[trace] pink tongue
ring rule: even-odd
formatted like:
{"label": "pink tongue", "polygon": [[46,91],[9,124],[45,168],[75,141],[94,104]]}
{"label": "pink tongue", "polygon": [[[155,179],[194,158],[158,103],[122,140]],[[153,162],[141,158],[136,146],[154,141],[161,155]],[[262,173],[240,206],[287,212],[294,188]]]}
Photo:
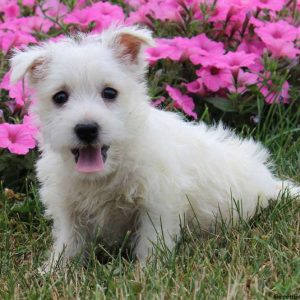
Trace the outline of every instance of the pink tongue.
{"label": "pink tongue", "polygon": [[86,173],[90,173],[102,171],[104,168],[104,163],[102,159],[101,150],[100,148],[88,147],[86,147],[79,150],[79,157],[76,166],[76,170],[79,172]]}

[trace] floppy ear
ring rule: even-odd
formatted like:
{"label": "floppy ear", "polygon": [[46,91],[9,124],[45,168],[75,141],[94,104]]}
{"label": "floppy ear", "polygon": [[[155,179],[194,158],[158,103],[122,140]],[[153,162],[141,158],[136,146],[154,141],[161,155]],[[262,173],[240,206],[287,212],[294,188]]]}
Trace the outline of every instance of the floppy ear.
{"label": "floppy ear", "polygon": [[154,46],[154,41],[150,31],[146,29],[140,28],[135,26],[127,27],[117,27],[113,26],[107,30],[102,33],[101,38],[102,42],[107,46],[113,49],[118,59],[131,65],[137,65],[145,61],[144,55],[144,51],[147,46]]}
{"label": "floppy ear", "polygon": [[43,48],[39,47],[31,47],[33,48],[28,48],[23,51],[17,49],[10,60],[10,64],[12,72],[11,75],[11,83],[15,83],[26,75],[28,74],[29,79],[31,84],[35,84],[41,79],[42,79],[45,74],[46,52]]}

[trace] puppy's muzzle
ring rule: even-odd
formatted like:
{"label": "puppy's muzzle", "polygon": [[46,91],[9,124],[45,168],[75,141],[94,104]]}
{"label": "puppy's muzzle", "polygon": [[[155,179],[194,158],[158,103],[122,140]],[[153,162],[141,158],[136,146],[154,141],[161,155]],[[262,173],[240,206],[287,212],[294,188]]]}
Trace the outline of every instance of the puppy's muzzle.
{"label": "puppy's muzzle", "polygon": [[96,123],[86,123],[84,124],[77,124],[74,129],[75,133],[79,140],[88,144],[95,142],[97,140],[99,132],[99,125]]}
{"label": "puppy's muzzle", "polygon": [[81,143],[75,148],[70,149],[74,157],[76,166],[76,170],[81,173],[91,173],[100,172],[104,170],[104,165],[106,161],[107,157],[107,153],[110,147],[110,146],[104,144],[100,144],[99,137],[100,127],[97,123],[93,122],[91,123],[84,123],[78,124],[74,127],[74,131],[77,137]]}

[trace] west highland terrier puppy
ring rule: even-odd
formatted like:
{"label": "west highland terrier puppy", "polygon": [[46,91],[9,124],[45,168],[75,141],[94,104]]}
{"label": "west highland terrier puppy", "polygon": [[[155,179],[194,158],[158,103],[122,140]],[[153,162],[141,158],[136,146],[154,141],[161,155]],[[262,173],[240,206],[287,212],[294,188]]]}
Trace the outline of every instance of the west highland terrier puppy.
{"label": "west highland terrier puppy", "polygon": [[[227,220],[253,216],[257,206],[266,207],[270,199],[276,199],[283,189],[287,189],[293,194],[299,193],[299,187],[275,177],[270,167],[268,151],[260,144],[251,139],[243,140],[221,126],[209,128],[204,123],[190,123],[183,121],[178,114],[159,110],[151,106],[147,92],[145,73],[147,65],[144,53],[145,47],[154,43],[148,30],[133,27],[113,27],[98,35],[80,35],[74,38],[68,38],[16,52],[11,61],[12,69],[12,80],[16,81],[27,75],[31,86],[35,88],[38,100],[32,108],[40,131],[39,146],[42,154],[37,164],[37,172],[41,185],[40,194],[48,216],[53,219],[53,234],[54,244],[50,261],[56,261],[62,255],[65,262],[84,250],[87,244],[99,235],[109,245],[121,242],[128,231],[134,233],[134,253],[141,262],[146,261],[162,234],[166,246],[171,249],[179,236],[183,219],[188,227],[197,219],[204,231],[209,231],[218,217]],[[233,205],[233,201],[241,203],[238,209]]]}

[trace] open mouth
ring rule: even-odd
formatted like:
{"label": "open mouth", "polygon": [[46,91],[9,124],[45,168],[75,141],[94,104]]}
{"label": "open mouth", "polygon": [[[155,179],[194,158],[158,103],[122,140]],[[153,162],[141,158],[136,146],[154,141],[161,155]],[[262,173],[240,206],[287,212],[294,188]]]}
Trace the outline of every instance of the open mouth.
{"label": "open mouth", "polygon": [[71,151],[74,156],[77,171],[83,173],[88,173],[101,172],[104,168],[104,164],[107,158],[107,151],[109,150],[110,146],[104,145],[101,147],[96,147],[88,145],[84,147],[71,149]]}

